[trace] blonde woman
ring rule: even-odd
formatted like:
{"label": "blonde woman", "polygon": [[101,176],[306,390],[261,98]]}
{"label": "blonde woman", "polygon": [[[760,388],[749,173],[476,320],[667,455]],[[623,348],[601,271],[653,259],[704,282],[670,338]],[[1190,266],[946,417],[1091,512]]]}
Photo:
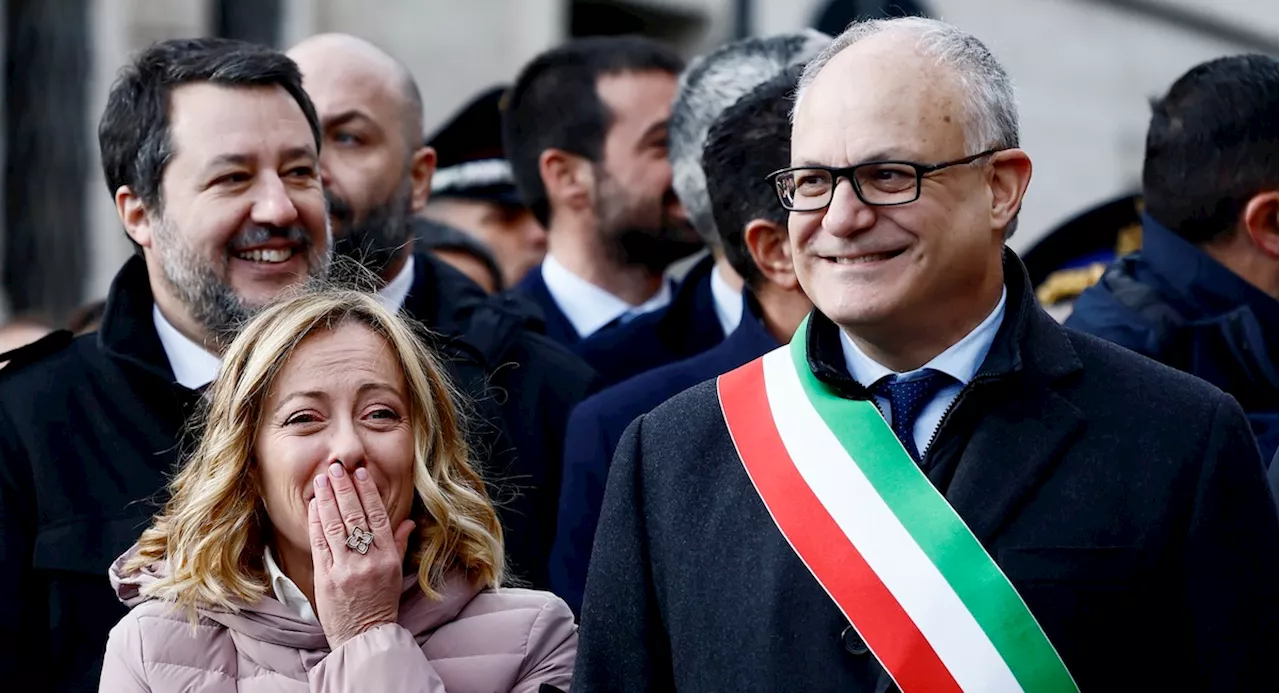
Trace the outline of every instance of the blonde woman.
{"label": "blonde woman", "polygon": [[171,499],[137,544],[111,567],[111,581],[130,612],[111,632],[100,687],[111,692],[223,691],[536,692],[544,684],[567,690],[577,646],[576,626],[564,602],[545,592],[499,588],[503,573],[501,528],[479,478],[470,464],[451,390],[436,360],[405,324],[366,294],[329,290],[288,299],[257,316],[228,349],[211,397],[197,449],[170,485]]}

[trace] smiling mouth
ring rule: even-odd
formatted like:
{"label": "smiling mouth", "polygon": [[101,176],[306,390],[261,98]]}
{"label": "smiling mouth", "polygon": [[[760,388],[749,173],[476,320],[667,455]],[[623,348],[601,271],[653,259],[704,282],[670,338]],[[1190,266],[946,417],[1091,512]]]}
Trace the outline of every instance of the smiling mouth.
{"label": "smiling mouth", "polygon": [[295,247],[287,247],[285,248],[253,249],[235,252],[234,256],[239,259],[251,262],[266,264],[278,264],[286,262],[299,252]]}
{"label": "smiling mouth", "polygon": [[867,264],[889,260],[894,258],[905,252],[905,249],[889,251],[878,253],[866,254],[853,257],[835,256],[823,256],[823,259],[839,265],[858,265]]}

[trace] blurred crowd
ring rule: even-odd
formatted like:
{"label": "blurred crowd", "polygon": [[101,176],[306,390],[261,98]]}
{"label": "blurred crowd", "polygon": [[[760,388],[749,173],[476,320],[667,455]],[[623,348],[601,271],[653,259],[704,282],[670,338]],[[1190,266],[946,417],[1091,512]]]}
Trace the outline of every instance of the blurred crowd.
{"label": "blurred crowd", "polygon": [[836,38],[813,30],[734,41],[687,62],[662,42],[631,36],[579,38],[546,51],[425,134],[422,93],[404,64],[371,42],[343,34],[314,35],[284,52],[224,38],[165,40],[139,53],[115,81],[97,127],[104,178],[133,250],[105,296],[60,326],[23,318],[0,327],[0,583],[0,676],[5,691],[601,691],[1274,690],[1279,627],[1277,485],[1280,258],[1276,59],[1252,54],[1195,65],[1152,103],[1140,191],[1081,213],[1020,256],[1007,246],[1032,179],[1035,152],[1021,149],[1013,86],[998,57],[959,27],[915,17],[855,22]]}

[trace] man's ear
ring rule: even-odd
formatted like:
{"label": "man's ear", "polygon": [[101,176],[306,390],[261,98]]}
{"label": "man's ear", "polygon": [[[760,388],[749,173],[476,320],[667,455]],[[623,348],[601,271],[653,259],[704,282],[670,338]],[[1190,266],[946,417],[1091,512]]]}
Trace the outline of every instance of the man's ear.
{"label": "man's ear", "polygon": [[1252,243],[1259,249],[1273,259],[1280,258],[1280,242],[1277,219],[1278,209],[1280,205],[1280,192],[1273,190],[1257,194],[1248,201],[1241,216],[1241,222]]}
{"label": "man's ear", "polygon": [[121,186],[115,192],[115,201],[117,212],[127,235],[136,243],[143,248],[150,248],[153,240],[153,231],[151,217],[141,199],[133,192],[129,186]]}
{"label": "man's ear", "polygon": [[539,171],[550,207],[553,211],[558,208],[579,210],[592,208],[595,183],[593,170],[589,162],[581,157],[559,149],[548,149],[543,151],[539,158]]}
{"label": "man's ear", "polygon": [[799,291],[799,284],[795,274],[787,228],[774,222],[764,219],[756,219],[747,223],[744,229],[744,242],[757,267],[766,280],[787,291]]}
{"label": "man's ear", "polygon": [[430,196],[432,178],[436,168],[437,155],[434,149],[427,146],[422,146],[413,153],[410,168],[411,192],[411,212],[416,214],[424,209]]}
{"label": "man's ear", "polygon": [[989,180],[991,192],[991,211],[993,228],[1005,229],[1018,214],[1032,175],[1032,162],[1024,150],[1014,148],[1000,151],[992,154]]}

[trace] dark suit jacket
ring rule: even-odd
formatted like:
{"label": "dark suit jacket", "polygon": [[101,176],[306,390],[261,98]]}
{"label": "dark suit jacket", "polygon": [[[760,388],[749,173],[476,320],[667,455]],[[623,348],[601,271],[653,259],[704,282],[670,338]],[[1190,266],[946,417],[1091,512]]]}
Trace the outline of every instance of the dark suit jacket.
{"label": "dark suit jacket", "polygon": [[521,297],[506,293],[490,296],[468,278],[430,254],[415,255],[414,280],[402,312],[424,324],[440,337],[436,346],[449,356],[459,382],[475,403],[470,422],[475,453],[502,521],[510,574],[529,587],[544,588],[548,585],[546,566],[553,539],[566,423],[572,408],[599,387],[598,377],[584,361],[543,334],[538,310]]}
{"label": "dark suit jacket", "polygon": [[556,536],[549,565],[552,590],[566,601],[577,614],[580,609],[590,555],[609,468],[618,442],[631,421],[688,388],[738,367],[766,353],[779,344],[762,323],[758,305],[748,296],[745,300],[743,318],[738,328],[721,344],[694,357],[641,374],[588,398],[573,411],[568,424]]}
{"label": "dark suit jacket", "polygon": [[[1005,266],[1010,303],[990,354],[945,421],[925,460],[932,480],[1013,582],[1084,691],[1249,691],[1274,689],[1276,679],[1278,558],[1276,512],[1247,422],[1237,402],[1208,384],[1104,341],[1065,329],[1038,308],[1020,262],[1009,252]],[[610,475],[587,582],[574,691],[882,691],[893,686],[865,647],[846,647],[844,618],[779,533],[744,471],[726,431],[713,382],[694,387],[633,422],[620,445]],[[814,374],[846,398],[868,398],[845,371],[837,328],[817,312],[811,321],[809,365]]]}
{"label": "dark suit jacket", "polygon": [[716,315],[710,283],[714,262],[708,257],[694,266],[675,291],[671,304],[664,308],[642,316],[622,325],[607,327],[583,340],[556,303],[545,283],[540,268],[530,272],[514,289],[538,305],[542,310],[548,336],[571,349],[593,367],[606,385],[616,383],[638,374],[701,353],[722,341],[725,336]]}

